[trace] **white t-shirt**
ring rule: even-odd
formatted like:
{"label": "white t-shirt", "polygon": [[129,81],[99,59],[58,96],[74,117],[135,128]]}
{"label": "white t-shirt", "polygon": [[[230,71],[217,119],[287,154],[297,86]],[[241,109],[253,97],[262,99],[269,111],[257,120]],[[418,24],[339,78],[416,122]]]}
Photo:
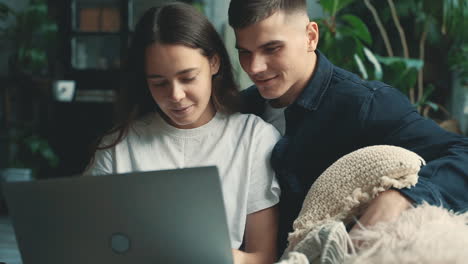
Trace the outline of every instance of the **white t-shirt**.
{"label": "white t-shirt", "polygon": [[[84,175],[99,175],[137,171],[145,171],[216,165],[220,175],[232,247],[237,248],[241,245],[245,229],[247,215],[254,212],[271,207],[279,202],[280,189],[270,164],[271,151],[280,136],[275,128],[254,115],[243,115],[239,114],[227,115],[218,112],[212,120],[203,126],[192,129],[178,129],[166,123],[159,114],[154,113],[134,123],[127,136],[118,144],[114,147],[97,151],[93,162],[86,171]],[[101,145],[109,144],[116,134],[104,138]]]}

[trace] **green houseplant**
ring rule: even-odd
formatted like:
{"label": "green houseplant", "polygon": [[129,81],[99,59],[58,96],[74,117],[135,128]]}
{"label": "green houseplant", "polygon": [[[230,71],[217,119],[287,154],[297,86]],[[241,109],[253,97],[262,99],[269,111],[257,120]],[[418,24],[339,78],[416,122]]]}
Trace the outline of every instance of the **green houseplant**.
{"label": "green houseplant", "polygon": [[[366,46],[372,45],[372,38],[367,26],[359,17],[346,11],[345,8],[355,0],[345,0],[341,1],[329,0],[319,0],[325,14],[324,18],[317,19],[320,29],[321,35],[321,39],[319,43],[319,49],[326,54],[329,59],[337,65],[353,72],[358,72],[362,61],[365,57],[366,51]],[[366,79],[369,78],[365,72],[362,77]]]}
{"label": "green houseplant", "polygon": [[[406,57],[398,57],[391,49],[387,56],[379,56],[378,53],[373,51],[376,45],[371,33],[366,23],[360,18],[365,16],[361,13],[356,13],[354,9],[348,7],[352,4],[364,6],[369,1],[343,0],[319,0],[327,17],[318,20],[321,30],[322,38],[319,47],[329,58],[332,62],[341,67],[359,74],[364,79],[370,79],[381,80],[390,84],[400,89],[403,93],[408,94],[409,87],[413,86],[416,81],[417,71],[423,67],[423,61]],[[385,29],[382,22],[378,21],[379,29]],[[385,46],[387,47],[387,41],[384,41]]]}
{"label": "green houseplant", "polygon": [[[0,21],[6,22],[9,18],[14,22],[0,27],[0,36],[11,42],[9,62],[9,74],[7,80],[7,85],[2,85],[0,93],[4,98],[4,121],[1,125],[3,130],[2,137],[6,139],[6,143],[1,149],[7,153],[6,162],[2,162],[3,173],[15,173],[14,169],[20,169],[23,174],[28,170],[31,176],[38,176],[40,171],[58,166],[58,159],[48,142],[46,137],[41,134],[39,127],[41,122],[31,112],[37,111],[38,107],[44,100],[40,96],[49,95],[50,83],[49,59],[56,48],[57,38],[57,25],[49,16],[47,2],[43,0],[30,0],[29,4],[22,10],[17,11],[4,3],[0,3]],[[5,179],[11,177],[3,175]]]}
{"label": "green houseplant", "polygon": [[445,88],[441,87],[442,81],[427,79],[428,60],[433,56],[426,56],[428,48],[445,51],[436,71],[444,72],[451,71],[457,71],[466,81],[467,65],[467,30],[459,30],[467,27],[467,3],[463,0],[405,1],[337,0],[319,0],[327,16],[318,21],[321,26],[322,42],[319,46],[336,65],[360,74],[362,78],[381,80],[399,89],[409,97],[410,101],[416,105],[422,113],[430,110],[437,111],[441,107],[440,103],[431,102],[431,95],[436,94]]}
{"label": "green houseplant", "polygon": [[34,133],[28,129],[25,129],[21,131],[17,131],[16,135],[10,137],[9,144],[7,148],[10,155],[7,165],[8,168],[13,168],[26,169],[30,170],[31,177],[37,177],[37,176],[41,170],[57,167],[59,160],[46,138],[36,133]]}
{"label": "green houseplant", "polygon": [[10,75],[18,72],[30,75],[46,75],[48,68],[48,54],[52,53],[56,48],[58,26],[49,16],[47,2],[44,0],[30,0],[29,4],[24,10],[18,11],[14,10],[4,3],[0,3],[0,19],[5,20],[12,16],[15,22],[10,25],[0,29],[0,34],[6,39],[11,40],[13,49],[9,61]]}
{"label": "green houseplant", "polygon": [[[461,67],[457,67],[452,58],[459,58],[463,53],[463,46],[466,40],[467,33],[458,29],[464,28],[468,25],[465,18],[468,11],[466,1],[460,0],[443,0],[425,1],[419,0],[407,2],[395,2],[391,0],[377,2],[377,1],[364,0],[365,5],[372,15],[376,25],[386,25],[378,27],[378,32],[383,40],[388,57],[399,56],[401,62],[413,60],[412,66],[414,70],[404,88],[410,99],[414,103],[422,110],[429,107],[437,111],[437,104],[428,100],[433,92],[442,89],[437,81],[427,77],[435,72],[424,74],[427,70],[434,67],[434,54],[427,54],[442,50],[446,52],[439,55],[437,62],[438,66],[436,71],[443,72],[456,70],[467,71],[459,60]],[[394,63],[380,59],[381,62],[385,63],[389,71],[396,68]],[[386,79],[392,84],[391,80],[397,79],[401,71],[396,71]],[[396,50],[403,50],[397,55],[393,55]],[[389,37],[392,27],[394,34]],[[415,65],[416,61],[419,65]],[[393,42],[388,39],[393,39]]]}

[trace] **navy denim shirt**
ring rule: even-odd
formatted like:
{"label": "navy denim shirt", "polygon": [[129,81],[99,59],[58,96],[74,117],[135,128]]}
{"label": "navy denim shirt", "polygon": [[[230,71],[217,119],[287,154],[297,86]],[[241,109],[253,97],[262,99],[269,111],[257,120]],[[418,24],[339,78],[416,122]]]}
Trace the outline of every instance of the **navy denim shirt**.
{"label": "navy denim shirt", "polygon": [[[292,223],[299,213],[303,201],[310,187],[323,171],[342,156],[365,146],[386,144],[398,146],[414,151],[425,159],[428,164],[420,169],[418,184],[414,188],[399,190],[417,204],[426,201],[430,204],[439,205],[458,211],[468,210],[468,138],[445,131],[434,122],[421,116],[405,96],[397,90],[382,82],[361,80],[363,79],[330,63],[323,54],[317,51],[317,64],[312,78],[295,102],[285,109],[286,127],[285,134],[275,146],[272,155],[271,162],[282,188],[280,206],[279,249],[281,253],[286,245],[287,235],[292,229]],[[260,95],[256,87],[252,86],[242,92],[245,112],[263,116],[265,101]]]}

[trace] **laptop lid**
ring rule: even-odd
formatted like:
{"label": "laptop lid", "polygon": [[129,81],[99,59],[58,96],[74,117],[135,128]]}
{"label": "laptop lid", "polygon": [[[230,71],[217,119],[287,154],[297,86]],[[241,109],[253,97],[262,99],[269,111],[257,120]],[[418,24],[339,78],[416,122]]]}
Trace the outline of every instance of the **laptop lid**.
{"label": "laptop lid", "polygon": [[216,167],[200,167],[183,169],[132,173],[116,175],[79,177],[22,182],[4,183],[4,191],[24,264],[33,264],[135,263],[232,263],[232,255],[220,181]]}

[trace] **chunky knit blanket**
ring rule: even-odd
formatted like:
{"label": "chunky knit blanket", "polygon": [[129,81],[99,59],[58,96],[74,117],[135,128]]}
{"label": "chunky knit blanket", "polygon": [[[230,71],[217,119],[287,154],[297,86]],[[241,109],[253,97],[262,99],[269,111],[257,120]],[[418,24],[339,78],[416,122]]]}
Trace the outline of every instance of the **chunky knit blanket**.
{"label": "chunky knit blanket", "polygon": [[[423,204],[415,208],[405,211],[396,221],[381,223],[371,227],[358,230],[349,236],[342,221],[331,221],[318,227],[297,244],[294,250],[284,256],[280,264],[307,264],[311,263],[330,264],[342,263],[347,264],[391,264],[395,263],[404,264],[422,263],[427,264],[467,264],[468,256],[468,212],[457,214],[440,207]],[[361,241],[360,246],[353,246],[352,239]]]}
{"label": "chunky knit blanket", "polygon": [[[468,259],[468,214],[454,214],[444,209],[425,204],[414,209],[407,210],[396,222],[380,223],[370,228],[359,230],[350,237],[344,226],[360,215],[372,199],[382,192],[391,188],[403,188],[413,186],[417,181],[417,175],[421,166],[426,162],[415,153],[396,146],[379,145],[360,149],[342,157],[328,168],[314,183],[305,199],[300,213],[293,225],[294,231],[288,235],[289,244],[282,258],[281,264],[334,263],[465,263],[460,261]],[[361,241],[358,248],[353,245],[352,239]],[[432,257],[433,253],[439,257]]]}

